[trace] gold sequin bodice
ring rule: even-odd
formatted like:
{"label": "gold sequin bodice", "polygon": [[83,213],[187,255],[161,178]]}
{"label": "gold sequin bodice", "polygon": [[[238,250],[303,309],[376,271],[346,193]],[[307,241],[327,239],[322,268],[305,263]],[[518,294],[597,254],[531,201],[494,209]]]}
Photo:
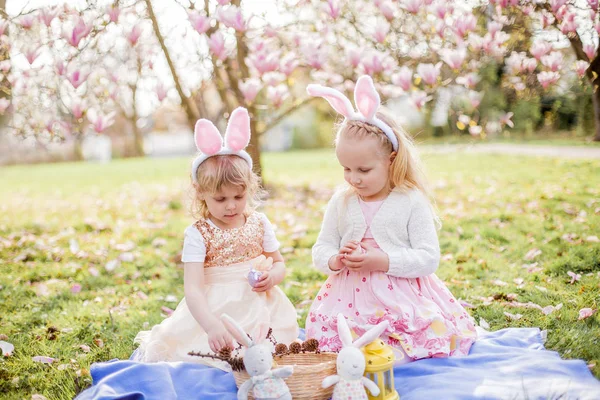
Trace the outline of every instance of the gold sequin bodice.
{"label": "gold sequin bodice", "polygon": [[259,214],[255,212],[247,217],[245,224],[242,227],[223,230],[212,225],[205,219],[198,220],[195,225],[203,237],[206,249],[206,255],[203,267],[225,266],[250,260],[263,254],[264,227]]}

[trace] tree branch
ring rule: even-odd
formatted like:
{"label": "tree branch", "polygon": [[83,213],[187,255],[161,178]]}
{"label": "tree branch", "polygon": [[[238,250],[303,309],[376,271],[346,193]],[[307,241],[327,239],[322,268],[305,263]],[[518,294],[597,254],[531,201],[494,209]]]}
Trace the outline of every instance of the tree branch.
{"label": "tree branch", "polygon": [[261,135],[274,127],[286,117],[293,112],[308,104],[317,98],[314,97],[308,97],[296,102],[288,108],[282,112],[273,119],[268,122],[270,123],[265,124],[263,128],[258,127],[255,133],[258,135]]}
{"label": "tree branch", "polygon": [[181,103],[186,113],[190,126],[192,126],[198,118],[198,111],[194,103],[187,97],[183,91],[182,85],[169,52],[165,44],[164,38],[160,32],[159,25],[150,0],[144,0],[147,6],[150,19],[151,19],[154,31],[169,66],[170,71],[174,80],[176,89],[181,100]]}

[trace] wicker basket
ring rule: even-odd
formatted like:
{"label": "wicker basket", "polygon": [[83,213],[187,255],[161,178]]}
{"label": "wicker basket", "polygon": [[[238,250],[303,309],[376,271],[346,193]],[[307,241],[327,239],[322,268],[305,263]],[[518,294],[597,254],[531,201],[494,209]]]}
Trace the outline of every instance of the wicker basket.
{"label": "wicker basket", "polygon": [[[326,389],[321,388],[321,383],[325,377],[336,374],[336,365],[337,353],[322,353],[318,354],[310,353],[300,353],[281,356],[275,356],[274,359],[278,366],[292,365],[294,368],[293,374],[285,380],[293,399],[314,400],[326,400],[332,397],[333,390],[333,386]],[[238,389],[250,376],[244,371],[234,371],[233,373]],[[252,394],[250,390],[249,399],[253,399]]]}

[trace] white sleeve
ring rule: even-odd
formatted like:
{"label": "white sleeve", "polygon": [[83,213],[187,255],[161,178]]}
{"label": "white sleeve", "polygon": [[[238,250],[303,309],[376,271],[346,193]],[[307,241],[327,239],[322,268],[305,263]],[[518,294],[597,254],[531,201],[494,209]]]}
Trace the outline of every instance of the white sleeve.
{"label": "white sleeve", "polygon": [[264,252],[269,253],[274,252],[278,250],[280,246],[280,244],[277,239],[272,225],[264,213],[259,213],[262,220],[264,229],[263,250]]}
{"label": "white sleeve", "polygon": [[341,194],[335,194],[330,200],[324,214],[322,225],[315,244],[312,248],[312,253],[313,263],[316,268],[325,274],[329,275],[333,275],[337,274],[341,271],[334,271],[329,268],[328,262],[331,257],[338,254],[341,243],[341,235],[338,226],[338,199]]}
{"label": "white sleeve", "polygon": [[186,228],[182,254],[182,262],[204,262],[206,255],[206,249],[202,235],[194,225],[192,225]]}
{"label": "white sleeve", "polygon": [[413,197],[413,202],[408,224],[408,231],[410,244],[410,248],[401,248],[394,252],[388,254],[389,258],[389,268],[388,275],[405,278],[416,278],[426,276],[435,272],[439,266],[440,256],[440,249],[433,214],[430,206],[427,200],[421,193]]}

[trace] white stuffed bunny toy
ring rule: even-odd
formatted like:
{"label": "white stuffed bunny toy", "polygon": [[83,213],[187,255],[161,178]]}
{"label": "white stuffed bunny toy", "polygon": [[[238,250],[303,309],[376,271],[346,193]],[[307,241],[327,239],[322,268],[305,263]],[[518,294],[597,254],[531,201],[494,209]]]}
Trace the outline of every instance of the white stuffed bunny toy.
{"label": "white stuffed bunny toy", "polygon": [[322,383],[322,387],[325,388],[335,385],[332,400],[368,400],[365,387],[370,391],[373,396],[378,396],[380,391],[377,385],[372,381],[363,376],[365,371],[365,358],[360,348],[376,340],[389,326],[388,322],[384,321],[375,326],[370,329],[354,342],[352,340],[352,336],[343,314],[338,314],[337,320],[338,334],[342,342],[343,346],[337,357],[337,375],[332,375],[325,378]]}
{"label": "white stuffed bunny toy", "polygon": [[293,366],[287,366],[273,370],[271,370],[273,360],[270,345],[261,342],[266,337],[266,332],[261,332],[257,340],[252,340],[240,326],[228,314],[224,314],[220,317],[224,325],[236,341],[247,347],[243,357],[243,362],[246,370],[250,377],[247,381],[242,384],[238,391],[237,396],[238,400],[247,400],[250,390],[253,390],[253,395],[256,400],[267,399],[292,400],[291,394],[284,380],[293,373]]}

